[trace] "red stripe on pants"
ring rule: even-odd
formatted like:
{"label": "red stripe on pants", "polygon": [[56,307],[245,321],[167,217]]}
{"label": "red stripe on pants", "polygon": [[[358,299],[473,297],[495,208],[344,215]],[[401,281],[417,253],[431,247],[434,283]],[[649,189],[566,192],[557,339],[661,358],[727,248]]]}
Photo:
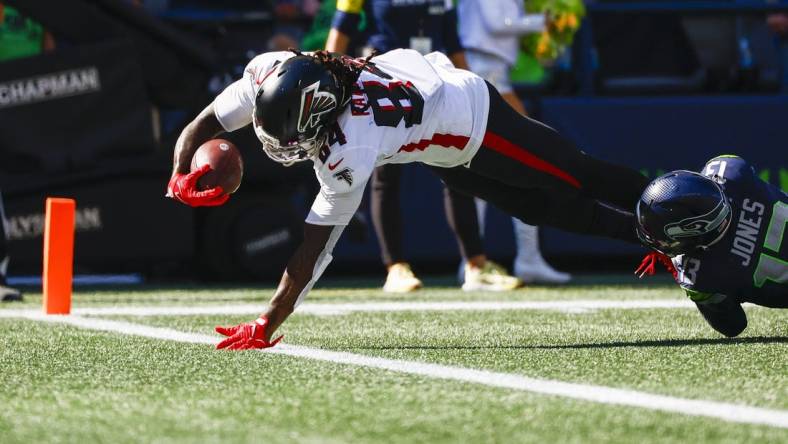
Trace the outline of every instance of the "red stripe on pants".
{"label": "red stripe on pants", "polygon": [[552,175],[568,183],[572,186],[579,189],[582,187],[579,181],[570,174],[547,161],[540,158],[521,147],[516,145],[500,136],[488,131],[485,134],[483,141],[482,146],[493,150],[503,155],[539,171]]}

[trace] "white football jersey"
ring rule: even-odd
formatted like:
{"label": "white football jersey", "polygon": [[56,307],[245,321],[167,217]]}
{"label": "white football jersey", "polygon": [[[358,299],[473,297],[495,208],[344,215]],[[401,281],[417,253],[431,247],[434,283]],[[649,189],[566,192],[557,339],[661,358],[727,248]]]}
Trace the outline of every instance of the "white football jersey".
{"label": "white football jersey", "polygon": [[[401,49],[388,52],[371,60],[375,64],[362,72],[354,88],[350,104],[338,118],[339,131],[333,131],[328,143],[313,160],[315,172],[321,188],[306,221],[317,225],[346,225],[360,204],[365,186],[375,167],[383,164],[418,162],[441,167],[454,167],[468,164],[481,144],[485,131],[489,106],[489,93],[484,80],[468,71],[456,69],[444,54],[434,53],[423,56],[412,50]],[[257,87],[277,64],[293,56],[292,52],[272,52],[257,56],[247,66],[243,78],[228,86],[214,101],[216,116],[226,131],[233,131],[251,123]]]}

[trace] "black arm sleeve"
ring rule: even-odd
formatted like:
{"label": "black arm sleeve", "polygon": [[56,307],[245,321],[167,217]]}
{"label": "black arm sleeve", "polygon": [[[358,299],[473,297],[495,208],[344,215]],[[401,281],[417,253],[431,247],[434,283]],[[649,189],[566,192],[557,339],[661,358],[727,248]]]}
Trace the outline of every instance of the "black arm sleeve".
{"label": "black arm sleeve", "polygon": [[740,304],[731,297],[728,297],[719,303],[707,304],[696,303],[697,307],[709,325],[720,333],[728,337],[734,337],[739,335],[747,326],[747,319],[744,311]]}
{"label": "black arm sleeve", "polygon": [[458,34],[458,28],[456,8],[451,8],[444,13],[443,20],[443,35],[446,53],[448,56],[464,50],[463,49]]}

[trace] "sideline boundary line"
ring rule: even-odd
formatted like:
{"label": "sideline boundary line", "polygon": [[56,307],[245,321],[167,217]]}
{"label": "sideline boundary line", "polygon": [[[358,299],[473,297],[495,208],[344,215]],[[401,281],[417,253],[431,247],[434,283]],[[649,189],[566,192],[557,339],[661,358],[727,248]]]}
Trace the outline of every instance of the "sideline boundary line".
{"label": "sideline boundary line", "polygon": [[[732,422],[788,428],[788,410],[777,410],[723,402],[681,398],[632,390],[527,377],[519,375],[412,361],[398,360],[299,346],[281,344],[276,347],[262,351],[267,354],[278,354],[327,362],[374,368],[440,379],[457,381],[568,398],[604,404],[627,406],[687,415],[713,418]],[[39,314],[25,317],[32,320],[61,323],[87,329],[189,343],[204,344],[215,344],[219,336],[193,333],[126,322],[76,316],[50,316]]]}
{"label": "sideline boundary line", "polygon": [[[348,314],[358,312],[452,311],[542,310],[572,313],[583,313],[594,310],[609,309],[684,309],[695,308],[692,302],[684,299],[646,300],[592,300],[527,301],[470,301],[378,302],[348,303],[305,303],[298,307],[295,313],[323,316]],[[257,314],[265,309],[265,303],[258,304],[243,304],[176,306],[74,307],[71,312],[76,315],[99,316],[124,315],[129,316],[165,316]],[[0,310],[0,317],[25,317],[38,314],[39,310],[30,309],[16,310]]]}

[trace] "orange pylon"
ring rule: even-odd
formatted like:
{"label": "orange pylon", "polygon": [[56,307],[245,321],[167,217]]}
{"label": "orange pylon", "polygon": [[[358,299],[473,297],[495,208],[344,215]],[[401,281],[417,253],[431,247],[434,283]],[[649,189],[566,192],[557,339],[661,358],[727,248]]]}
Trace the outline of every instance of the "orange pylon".
{"label": "orange pylon", "polygon": [[75,212],[76,205],[75,200],[66,198],[47,198],[46,205],[43,262],[43,306],[45,314],[69,314],[71,306]]}

